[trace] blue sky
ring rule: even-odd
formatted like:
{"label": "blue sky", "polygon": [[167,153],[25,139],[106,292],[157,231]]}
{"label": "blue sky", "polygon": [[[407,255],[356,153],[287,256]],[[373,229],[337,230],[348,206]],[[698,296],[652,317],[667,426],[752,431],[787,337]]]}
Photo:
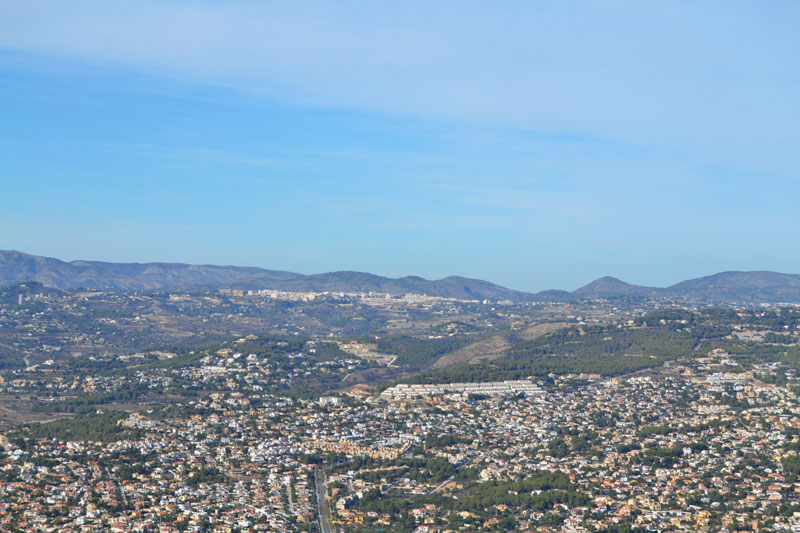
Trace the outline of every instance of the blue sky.
{"label": "blue sky", "polygon": [[572,289],[604,274],[659,287],[716,271],[761,269],[800,273],[800,66],[800,5],[795,2],[279,2],[28,2],[0,3],[0,248],[72,259],[240,264],[310,273],[345,269],[436,278],[452,274],[483,278],[521,290]]}

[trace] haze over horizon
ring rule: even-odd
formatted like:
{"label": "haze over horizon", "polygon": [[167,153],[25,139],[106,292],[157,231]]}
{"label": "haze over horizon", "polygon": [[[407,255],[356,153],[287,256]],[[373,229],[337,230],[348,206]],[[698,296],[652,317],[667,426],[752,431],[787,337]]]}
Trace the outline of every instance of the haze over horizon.
{"label": "haze over horizon", "polygon": [[662,5],[578,2],[557,5],[456,3],[290,3],[85,2],[78,5],[33,1],[0,6],[0,143],[4,163],[0,212],[0,247],[67,260],[228,264],[311,273],[351,269],[395,277],[415,274],[432,280],[452,275],[480,278],[519,290],[574,289],[606,274],[634,284],[663,287],[683,280],[728,270],[799,271],[797,200],[800,196],[799,71],[795,65],[800,5],[788,1],[769,4],[676,2]]}

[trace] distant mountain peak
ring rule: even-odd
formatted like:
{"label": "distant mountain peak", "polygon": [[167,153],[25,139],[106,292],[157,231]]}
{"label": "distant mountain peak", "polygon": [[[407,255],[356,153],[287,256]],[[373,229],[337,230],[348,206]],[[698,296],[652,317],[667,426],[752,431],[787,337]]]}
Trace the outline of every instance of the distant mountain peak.
{"label": "distant mountain peak", "polygon": [[759,303],[795,303],[800,302],[800,275],[794,274],[787,274],[769,271],[728,271],[684,281],[668,287],[666,291],[674,296],[698,301],[717,302],[726,302],[750,304]]}
{"label": "distant mountain peak", "polygon": [[599,278],[592,283],[603,282],[611,282],[618,283],[626,285],[631,285],[625,282],[624,282],[618,278],[611,276],[604,276],[600,278]]}
{"label": "distant mountain peak", "polygon": [[604,276],[572,292],[572,295],[579,298],[593,298],[615,296],[642,296],[655,293],[658,289],[630,284],[610,276]]}

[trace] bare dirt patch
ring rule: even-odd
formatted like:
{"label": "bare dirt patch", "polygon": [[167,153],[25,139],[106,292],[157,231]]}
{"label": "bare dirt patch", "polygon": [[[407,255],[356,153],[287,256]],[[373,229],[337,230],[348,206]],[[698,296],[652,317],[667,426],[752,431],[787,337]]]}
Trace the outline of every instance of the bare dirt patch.
{"label": "bare dirt patch", "polygon": [[[460,364],[472,363],[497,359],[503,357],[506,351],[512,345],[507,337],[502,335],[498,335],[463,347],[453,352],[443,355],[431,367],[435,369],[439,369]],[[525,340],[531,340],[562,328],[567,324],[560,322],[554,323],[539,323],[518,332],[518,336]]]}
{"label": "bare dirt patch", "polygon": [[495,336],[463,347],[457,350],[442,356],[432,365],[432,368],[438,369],[460,364],[496,359],[502,357],[505,351],[511,344],[505,336]]}
{"label": "bare dirt patch", "polygon": [[547,322],[543,323],[539,323],[531,326],[519,332],[519,336],[525,340],[531,340],[553,332],[563,328],[567,326],[567,323],[563,322]]}

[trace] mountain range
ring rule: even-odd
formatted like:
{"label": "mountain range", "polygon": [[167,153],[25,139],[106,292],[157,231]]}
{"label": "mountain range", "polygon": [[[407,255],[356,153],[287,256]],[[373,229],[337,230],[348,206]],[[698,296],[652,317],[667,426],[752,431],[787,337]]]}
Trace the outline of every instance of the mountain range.
{"label": "mountain range", "polygon": [[660,297],[698,303],[800,303],[800,275],[763,271],[725,272],[681,282],[666,288],[633,285],[612,277],[603,277],[573,291],[555,290],[532,293],[512,290],[483,280],[452,276],[439,280],[428,280],[415,276],[388,278],[367,273],[344,271],[310,275],[251,267],[182,264],[178,263],[116,263],[92,261],[65,261],[14,251],[0,251],[0,287],[28,281],[37,281],[49,287],[66,290],[81,288],[105,290],[134,290],[138,291],[200,287],[251,289],[267,288],[290,291],[338,291],[342,292],[369,291],[394,294],[415,293],[462,299],[532,301],[571,301],[602,298],[631,298]]}
{"label": "mountain range", "polygon": [[528,293],[512,290],[486,281],[456,276],[451,276],[438,280],[429,280],[416,276],[408,276],[400,278],[389,278],[367,273],[346,271],[300,276],[290,279],[266,279],[258,275],[227,284],[230,288],[241,288],[250,289],[267,288],[300,292],[312,291],[317,292],[331,291],[338,292],[374,292],[394,294],[406,294],[410,293],[473,300],[528,300],[533,297]]}
{"label": "mountain range", "polygon": [[142,290],[219,284],[232,282],[257,275],[267,279],[290,279],[301,275],[295,273],[267,270],[261,268],[205,265],[192,265],[172,263],[114,263],[94,261],[78,261],[66,262],[53,258],[32,255],[16,251],[0,251],[0,285],[8,285],[28,281],[37,281],[47,286],[62,289],[90,288],[95,289]]}
{"label": "mountain range", "polygon": [[748,304],[771,303],[800,303],[800,274],[785,274],[767,271],[729,271],[684,281],[665,288],[632,285],[612,277],[603,277],[570,293],[574,298],[581,299],[631,297],[661,297],[697,303],[737,303]]}

